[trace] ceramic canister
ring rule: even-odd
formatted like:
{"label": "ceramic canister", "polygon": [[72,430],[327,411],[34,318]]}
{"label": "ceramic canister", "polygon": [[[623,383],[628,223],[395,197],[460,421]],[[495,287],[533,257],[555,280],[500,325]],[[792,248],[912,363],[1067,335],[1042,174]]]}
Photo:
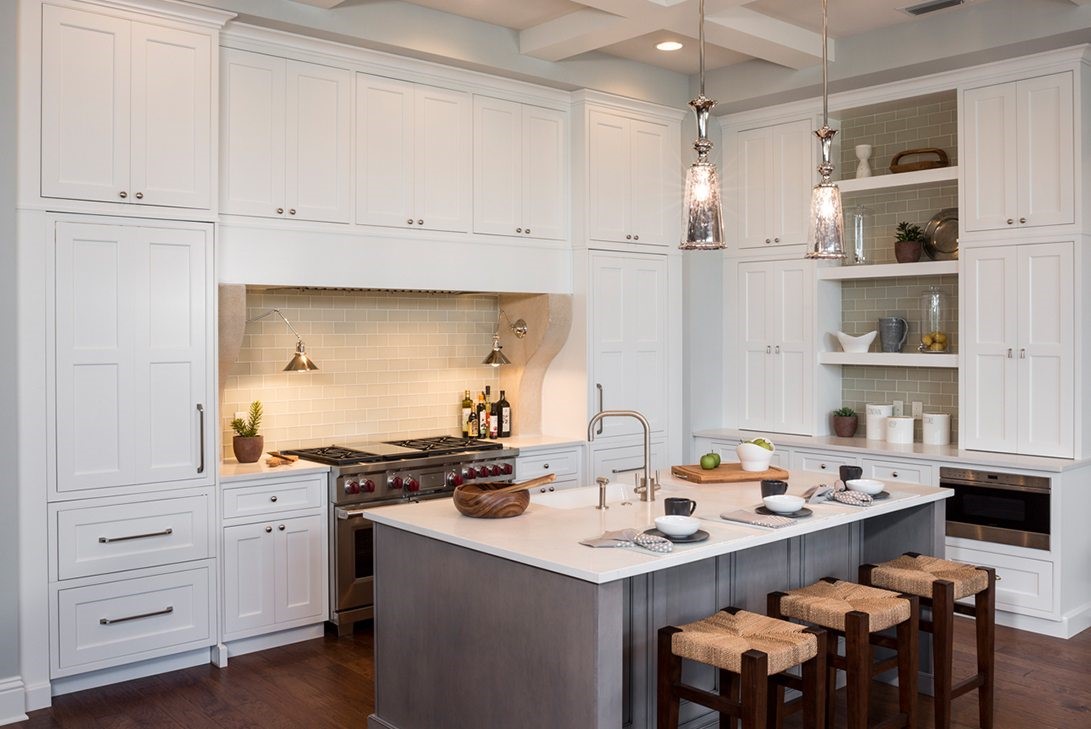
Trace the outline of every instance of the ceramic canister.
{"label": "ceramic canister", "polygon": [[948,445],[950,442],[950,415],[943,413],[924,413],[922,417],[922,440],[924,444],[935,445]]}
{"label": "ceramic canister", "polygon": [[914,417],[893,416],[886,419],[886,438],[888,443],[897,444],[912,444],[914,441]]}
{"label": "ceramic canister", "polygon": [[882,441],[886,439],[886,419],[892,415],[893,411],[893,406],[888,404],[866,404],[866,439],[871,440]]}

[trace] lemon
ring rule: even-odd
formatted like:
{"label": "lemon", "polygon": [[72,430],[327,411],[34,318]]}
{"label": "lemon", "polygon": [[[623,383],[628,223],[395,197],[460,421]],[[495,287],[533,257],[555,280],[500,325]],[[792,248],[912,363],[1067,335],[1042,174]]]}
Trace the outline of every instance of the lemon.
{"label": "lemon", "polygon": [[927,334],[922,337],[922,342],[926,347],[933,345],[933,337],[931,334]]}

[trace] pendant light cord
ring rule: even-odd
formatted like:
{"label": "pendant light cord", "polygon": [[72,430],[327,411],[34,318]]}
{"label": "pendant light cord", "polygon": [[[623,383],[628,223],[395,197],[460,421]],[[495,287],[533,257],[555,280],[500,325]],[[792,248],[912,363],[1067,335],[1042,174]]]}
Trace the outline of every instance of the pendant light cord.
{"label": "pendant light cord", "polygon": [[[828,0],[822,0],[822,8],[823,12],[822,23],[822,60],[823,82],[823,126],[828,126],[828,61],[827,57],[828,41],[828,17],[827,4]],[[702,4],[705,0],[701,0]]]}
{"label": "pendant light cord", "polygon": [[705,0],[699,0],[699,79],[700,87],[699,96],[703,97],[705,94],[705,30],[704,26],[705,16]]}

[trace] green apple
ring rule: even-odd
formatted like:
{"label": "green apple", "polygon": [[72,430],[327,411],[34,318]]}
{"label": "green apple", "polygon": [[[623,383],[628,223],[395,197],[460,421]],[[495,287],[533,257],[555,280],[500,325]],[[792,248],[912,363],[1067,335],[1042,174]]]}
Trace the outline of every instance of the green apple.
{"label": "green apple", "polygon": [[712,455],[715,461],[715,466],[718,467],[721,463],[721,455],[717,452],[711,452],[707,455]]}
{"label": "green apple", "polygon": [[748,442],[771,451],[774,449],[773,444],[765,438],[759,438],[754,439]]}
{"label": "green apple", "polygon": [[701,468],[705,470],[711,470],[716,468],[718,464],[718,459],[717,454],[712,453],[701,456],[700,463]]}

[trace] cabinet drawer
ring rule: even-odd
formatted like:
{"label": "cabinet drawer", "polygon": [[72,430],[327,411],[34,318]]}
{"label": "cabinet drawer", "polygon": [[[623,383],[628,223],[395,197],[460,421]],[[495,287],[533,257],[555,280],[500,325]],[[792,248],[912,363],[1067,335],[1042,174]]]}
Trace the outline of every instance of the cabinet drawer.
{"label": "cabinet drawer", "polygon": [[195,496],[80,508],[78,502],[64,504],[56,511],[58,579],[67,579],[207,558],[209,554],[209,494]]}
{"label": "cabinet drawer", "polygon": [[548,493],[568,489],[579,487],[580,483],[576,478],[569,478],[567,479],[559,479],[549,484],[531,489],[531,494],[540,493]]}
{"label": "cabinet drawer", "polygon": [[[643,445],[638,445],[610,448],[593,451],[592,456],[592,471],[589,475],[592,482],[595,477],[604,476],[615,482],[633,483],[633,474],[640,474],[640,470],[643,465]],[[664,456],[665,448],[664,443],[651,443],[651,462],[649,466],[653,473],[657,469],[663,469],[667,467]]]}
{"label": "cabinet drawer", "polygon": [[832,473],[836,478],[841,465],[859,465],[859,460],[848,456],[836,456],[832,457],[828,454],[812,453],[801,451],[794,451],[792,459],[793,470],[800,470],[824,473]]}
{"label": "cabinet drawer", "polygon": [[934,469],[930,465],[919,463],[891,461],[879,461],[865,459],[863,463],[864,477],[886,481],[898,481],[928,485],[934,485]]}
{"label": "cabinet drawer", "polygon": [[948,545],[946,550],[948,559],[975,565],[994,568],[998,577],[996,596],[997,608],[1019,613],[1026,609],[1050,612],[1053,608],[1053,562],[1010,555],[987,552],[961,546]]}
{"label": "cabinet drawer", "polygon": [[211,644],[209,597],[210,581],[208,566],[195,569],[59,590],[57,596],[58,637],[56,659],[59,672],[81,667],[96,668],[139,660],[170,652]]}
{"label": "cabinet drawer", "polygon": [[328,480],[323,476],[315,479],[272,482],[258,485],[223,489],[223,512],[221,516],[225,519],[258,515],[273,514],[296,510],[323,506],[327,498],[325,489]]}
{"label": "cabinet drawer", "polygon": [[516,475],[518,480],[523,480],[549,474],[556,474],[559,480],[564,475],[578,475],[580,468],[580,458],[578,450],[562,450],[556,451],[537,453],[525,456],[519,456],[516,461]]}

